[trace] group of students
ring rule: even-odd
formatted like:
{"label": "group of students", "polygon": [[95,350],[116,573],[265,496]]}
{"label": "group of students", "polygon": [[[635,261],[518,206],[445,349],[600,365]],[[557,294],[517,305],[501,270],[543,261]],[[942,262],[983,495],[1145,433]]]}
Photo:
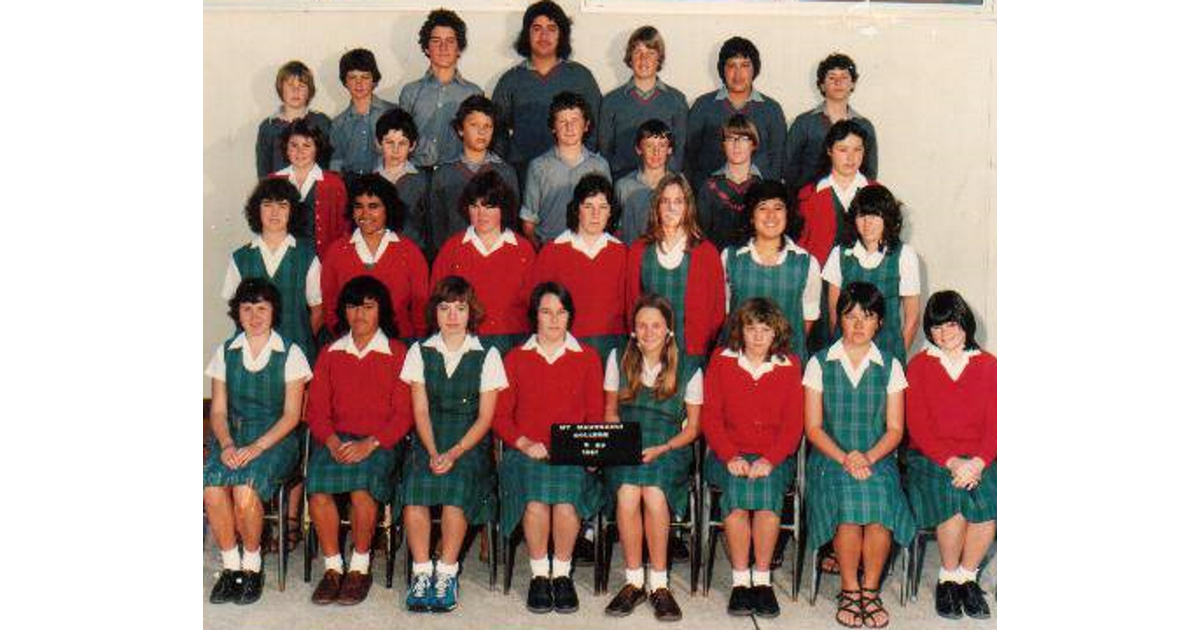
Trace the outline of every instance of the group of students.
{"label": "group of students", "polygon": [[[972,311],[953,290],[932,294],[922,318],[928,347],[908,359],[920,316],[919,258],[901,239],[902,205],[876,180],[875,130],[847,104],[858,72],[846,55],[830,55],[817,69],[824,102],[785,129],[780,107],[752,87],[762,63],[752,42],[735,36],[722,45],[717,64],[724,86],[692,103],[659,79],[666,46],[653,26],[634,30],[624,57],[634,76],[602,99],[589,70],[569,59],[571,21],[557,4],[544,0],[528,7],[515,48],[526,59],[503,75],[490,99],[457,72],[467,26],[449,10],[431,11],[418,37],[431,65],[425,76],[400,90],[399,108],[373,95],[380,76],[370,51],[352,50],[338,64],[352,103],[333,120],[307,109],[315,88],[310,70],[294,60],[279,70],[276,86],[283,107],[259,127],[258,182],[244,208],[253,239],[231,255],[222,291],[237,333],[216,349],[206,372],[212,379],[212,448],[204,467],[205,507],[224,565],[209,601],[251,603],[262,595],[262,504],[299,465],[326,570],[311,599],[317,604],[362,602],[371,588],[370,553],[381,503],[399,510],[413,561],[413,583],[404,598],[408,610],[445,612],[457,607],[461,549],[469,528],[498,518],[503,536],[522,528],[531,561],[528,610],[570,612],[579,607],[570,572],[580,523],[602,509],[613,509],[626,563],[626,582],[605,610],[622,617],[647,600],[660,621],[682,618],[667,581],[669,522],[687,510],[688,481],[696,468],[717,488],[732,572],[729,614],[779,615],[770,572],[785,494],[795,478],[797,457],[808,457],[805,515],[810,547],[833,546],[823,568],[841,573],[837,622],[850,628],[888,625],[879,585],[891,543],[908,544],[917,527],[936,527],[942,562],[935,607],[945,617],[990,615],[975,574],[995,534],[996,358],[978,348]],[[644,463],[591,470],[547,463],[551,424],[619,422],[641,424]],[[336,495],[347,494],[353,552],[343,566]],[[432,507],[440,510],[440,549],[431,547]],[[308,462],[299,463],[302,420],[312,442]],[[703,436],[703,460],[693,461],[692,444]]]}

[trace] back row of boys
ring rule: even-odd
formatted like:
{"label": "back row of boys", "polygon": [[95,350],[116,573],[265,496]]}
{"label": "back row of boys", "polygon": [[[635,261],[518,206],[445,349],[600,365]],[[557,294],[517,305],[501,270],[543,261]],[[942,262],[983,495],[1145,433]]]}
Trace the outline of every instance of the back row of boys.
{"label": "back row of boys", "polygon": [[[307,108],[316,91],[312,72],[298,60],[282,66],[275,87],[283,105],[260,125],[256,149],[258,176],[289,176],[307,199],[324,166],[350,179],[376,171],[396,183],[413,219],[404,231],[430,253],[446,238],[466,225],[458,218],[456,194],[480,168],[496,168],[522,196],[524,234],[537,244],[553,238],[565,229],[565,219],[549,209],[565,204],[579,178],[597,171],[614,181],[625,210],[645,212],[651,190],[667,169],[685,174],[701,199],[709,175],[717,175],[724,186],[708,191],[727,202],[749,183],[748,178],[785,179],[795,190],[828,174],[824,141],[830,125],[850,118],[865,132],[861,174],[872,181],[878,172],[874,126],[848,105],[859,74],[852,59],[839,53],[828,56],[818,67],[816,84],[824,97],[822,104],[796,117],[789,130],[779,103],[753,88],[762,66],[757,48],[749,40],[734,36],[723,43],[716,63],[723,87],[698,97],[689,109],[683,93],[665,84],[658,76],[666,57],[663,39],[653,26],[638,27],[629,38],[623,62],[633,71],[629,81],[602,97],[590,70],[571,59],[571,21],[556,3],[546,0],[528,6],[515,49],[525,60],[503,73],[489,102],[481,87],[462,78],[456,65],[467,44],[467,26],[453,10],[432,10],[419,32],[419,43],[431,65],[423,77],[403,86],[396,105],[373,94],[381,78],[373,52],[354,48],[339,59],[339,78],[350,94],[350,105],[333,119]],[[315,144],[318,165],[298,179],[289,156],[289,129],[302,120]],[[746,163],[731,174],[723,127],[738,114],[737,121],[751,133],[736,133],[753,141]],[[627,243],[640,235],[634,216],[626,215],[621,232]]]}

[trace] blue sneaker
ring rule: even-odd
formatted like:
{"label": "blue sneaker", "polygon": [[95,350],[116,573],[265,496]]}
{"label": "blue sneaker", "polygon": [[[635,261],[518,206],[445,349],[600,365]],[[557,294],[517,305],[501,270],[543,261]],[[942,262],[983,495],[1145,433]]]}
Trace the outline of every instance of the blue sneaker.
{"label": "blue sneaker", "polygon": [[406,600],[406,607],[411,612],[429,612],[432,601],[432,575],[428,573],[418,573],[414,575],[413,581],[409,588]]}
{"label": "blue sneaker", "polygon": [[458,587],[458,580],[456,576],[439,572],[436,575],[433,588],[433,595],[430,602],[430,610],[433,612],[449,612],[455,609],[457,605]]}

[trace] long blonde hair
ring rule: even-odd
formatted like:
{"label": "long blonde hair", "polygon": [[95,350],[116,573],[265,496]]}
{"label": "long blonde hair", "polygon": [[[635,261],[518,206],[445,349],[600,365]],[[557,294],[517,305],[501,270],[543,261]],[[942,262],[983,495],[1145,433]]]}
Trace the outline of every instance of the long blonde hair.
{"label": "long blonde hair", "polygon": [[[654,396],[656,400],[661,401],[674,397],[678,389],[678,381],[679,351],[673,339],[674,333],[673,307],[665,297],[652,293],[642,295],[635,303],[633,309],[633,318],[636,323],[637,313],[646,308],[656,309],[664,318],[668,332],[660,354],[661,368],[654,385]],[[629,403],[636,399],[643,385],[641,380],[644,358],[635,337],[631,335],[623,352],[621,362],[621,370],[626,382],[624,387],[618,392],[618,402]]]}

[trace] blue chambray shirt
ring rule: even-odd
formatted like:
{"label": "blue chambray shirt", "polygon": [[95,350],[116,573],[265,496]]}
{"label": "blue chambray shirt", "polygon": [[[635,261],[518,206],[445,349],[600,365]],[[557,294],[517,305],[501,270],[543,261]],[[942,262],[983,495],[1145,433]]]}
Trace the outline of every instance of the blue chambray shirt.
{"label": "blue chambray shirt", "polygon": [[330,169],[343,173],[367,174],[373,172],[380,159],[380,154],[376,146],[375,135],[375,126],[382,114],[397,105],[373,95],[367,114],[361,115],[355,112],[352,103],[331,121],[330,138],[333,149],[333,156],[330,162]]}
{"label": "blue chambray shirt", "polygon": [[536,233],[541,242],[547,242],[567,230],[566,215],[567,206],[573,197],[575,187],[583,176],[592,173],[601,174],[611,182],[611,174],[607,161],[598,153],[590,151],[584,146],[582,150],[580,162],[572,166],[560,158],[556,146],[530,162],[525,183],[523,203],[520,212],[520,219],[536,223]]}
{"label": "blue chambray shirt", "polygon": [[462,153],[461,141],[453,126],[453,121],[461,103],[470,96],[484,93],[479,86],[462,78],[461,74],[456,71],[450,82],[442,85],[430,69],[422,78],[407,84],[401,89],[398,102],[400,107],[412,115],[417,126],[419,137],[418,145],[409,158],[417,167],[429,167],[452,161]]}

